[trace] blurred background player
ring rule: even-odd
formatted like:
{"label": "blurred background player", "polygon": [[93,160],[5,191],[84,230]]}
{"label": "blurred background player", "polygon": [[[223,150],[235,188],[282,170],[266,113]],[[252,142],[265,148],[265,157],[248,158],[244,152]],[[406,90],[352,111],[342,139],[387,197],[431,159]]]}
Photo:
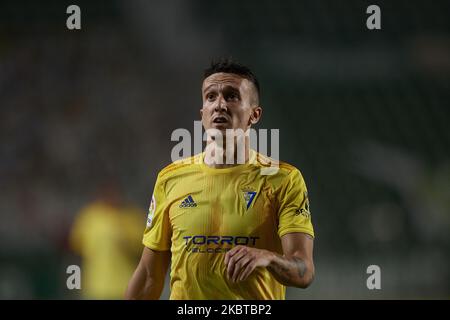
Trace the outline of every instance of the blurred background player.
{"label": "blurred background player", "polygon": [[82,277],[81,288],[82,297],[88,299],[122,299],[128,281],[138,260],[141,249],[140,240],[146,213],[124,201],[118,183],[112,178],[99,185],[96,199],[81,209],[75,219],[70,236],[70,243],[73,250],[82,257],[81,273]]}

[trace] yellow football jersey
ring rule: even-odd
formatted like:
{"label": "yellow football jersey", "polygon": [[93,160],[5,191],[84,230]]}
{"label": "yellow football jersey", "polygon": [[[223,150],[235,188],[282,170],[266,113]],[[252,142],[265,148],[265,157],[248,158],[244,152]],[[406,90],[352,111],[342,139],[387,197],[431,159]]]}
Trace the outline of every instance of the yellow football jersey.
{"label": "yellow football jersey", "polygon": [[269,250],[283,255],[280,237],[288,233],[303,232],[314,237],[306,186],[300,171],[291,165],[280,162],[278,171],[274,174],[268,175],[261,174],[261,169],[267,166],[269,159],[251,149],[249,163],[221,169],[212,168],[203,163],[204,153],[185,160],[173,163],[162,170],[157,177],[143,239],[143,244],[150,249],[162,251],[170,250],[172,255],[170,279],[171,290],[170,299],[285,299],[285,287],[276,280],[266,268],[257,268],[245,281],[234,283],[227,278],[224,260],[225,253],[238,244]]}

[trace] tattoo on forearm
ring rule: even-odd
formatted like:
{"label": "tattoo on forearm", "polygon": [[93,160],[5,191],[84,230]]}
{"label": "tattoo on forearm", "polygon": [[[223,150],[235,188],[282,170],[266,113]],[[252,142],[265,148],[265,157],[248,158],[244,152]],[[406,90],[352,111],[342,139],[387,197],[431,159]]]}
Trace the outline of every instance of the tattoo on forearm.
{"label": "tattoo on forearm", "polygon": [[274,265],[272,269],[279,274],[284,274],[288,272],[289,272],[289,268],[284,265]]}
{"label": "tattoo on forearm", "polygon": [[286,260],[280,256],[282,260],[275,264],[270,267],[274,272],[275,277],[280,281],[280,280],[285,283],[290,283],[293,279],[291,278],[297,275],[301,278],[303,278],[307,272],[307,268],[306,264],[301,258],[295,257]]}
{"label": "tattoo on forearm", "polygon": [[297,257],[295,257],[293,258],[295,265],[296,263],[297,270],[300,277],[303,278],[306,272],[307,267],[306,266],[305,262],[301,259]]}

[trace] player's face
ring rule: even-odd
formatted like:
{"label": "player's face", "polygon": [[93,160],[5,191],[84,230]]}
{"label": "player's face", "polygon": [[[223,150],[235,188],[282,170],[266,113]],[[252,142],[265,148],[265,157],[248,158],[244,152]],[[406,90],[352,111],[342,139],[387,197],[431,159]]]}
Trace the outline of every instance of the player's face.
{"label": "player's face", "polygon": [[261,115],[261,109],[257,104],[257,97],[253,83],[235,74],[225,73],[215,73],[204,80],[202,88],[203,107],[200,111],[202,118],[202,122],[205,130],[214,128],[219,130],[234,129],[241,129],[245,131],[253,124],[257,123]]}

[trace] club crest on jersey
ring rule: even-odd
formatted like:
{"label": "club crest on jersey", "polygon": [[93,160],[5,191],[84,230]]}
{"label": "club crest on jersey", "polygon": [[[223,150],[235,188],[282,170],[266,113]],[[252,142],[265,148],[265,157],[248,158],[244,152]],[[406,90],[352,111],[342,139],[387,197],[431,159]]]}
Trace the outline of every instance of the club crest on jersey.
{"label": "club crest on jersey", "polygon": [[156,201],[154,195],[152,195],[152,199],[150,205],[148,213],[147,222],[147,227],[149,227],[151,226],[154,215],[156,208]]}
{"label": "club crest on jersey", "polygon": [[250,207],[252,204],[256,195],[256,191],[250,190],[242,190],[244,199],[246,204],[246,209],[250,208]]}

